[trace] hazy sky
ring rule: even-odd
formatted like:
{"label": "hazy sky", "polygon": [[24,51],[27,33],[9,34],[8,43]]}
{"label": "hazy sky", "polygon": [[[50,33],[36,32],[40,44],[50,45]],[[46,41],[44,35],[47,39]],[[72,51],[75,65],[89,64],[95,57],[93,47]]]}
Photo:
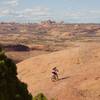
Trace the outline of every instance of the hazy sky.
{"label": "hazy sky", "polygon": [[81,22],[88,23],[100,23],[100,0],[0,0],[0,21],[9,21],[26,22],[36,22],[50,19],[52,20],[59,21],[57,22],[62,21],[74,23],[83,23]]}

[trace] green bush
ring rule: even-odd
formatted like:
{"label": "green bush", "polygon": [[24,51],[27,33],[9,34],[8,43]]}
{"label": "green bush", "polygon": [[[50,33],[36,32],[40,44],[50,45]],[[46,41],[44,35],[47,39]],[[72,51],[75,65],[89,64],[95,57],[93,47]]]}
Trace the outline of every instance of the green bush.
{"label": "green bush", "polygon": [[47,98],[42,94],[44,93],[40,93],[34,97],[33,100],[47,100]]}
{"label": "green bush", "polygon": [[27,87],[27,85],[19,80],[17,77],[17,69],[15,63],[10,59],[6,57],[4,51],[2,51],[1,47],[0,49],[0,100],[32,100],[32,95],[28,92]]}

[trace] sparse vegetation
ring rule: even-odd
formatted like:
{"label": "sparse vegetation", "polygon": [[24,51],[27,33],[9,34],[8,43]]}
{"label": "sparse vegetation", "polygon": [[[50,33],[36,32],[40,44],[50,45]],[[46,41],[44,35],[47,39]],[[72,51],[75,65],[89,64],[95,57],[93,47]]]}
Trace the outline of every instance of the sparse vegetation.
{"label": "sparse vegetation", "polygon": [[34,97],[33,100],[47,100],[47,99],[44,95],[43,93],[40,93]]}

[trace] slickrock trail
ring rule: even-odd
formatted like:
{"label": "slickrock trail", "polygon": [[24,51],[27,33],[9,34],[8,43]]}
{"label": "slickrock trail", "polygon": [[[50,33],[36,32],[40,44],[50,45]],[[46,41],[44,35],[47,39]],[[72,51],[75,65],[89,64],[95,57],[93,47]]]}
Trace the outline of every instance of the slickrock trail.
{"label": "slickrock trail", "polygon": [[[100,44],[98,43],[82,43],[84,44],[79,43],[76,47],[66,49],[66,50],[55,52],[50,54],[46,54],[34,57],[31,58],[21,62],[22,63],[17,64],[18,68],[18,76],[20,79],[28,84],[28,87],[33,96],[40,92],[43,92],[47,97],[50,100],[53,98],[55,98],[55,100],[100,100]],[[52,82],[51,79],[51,69],[56,66],[59,70],[59,80],[56,82]]]}

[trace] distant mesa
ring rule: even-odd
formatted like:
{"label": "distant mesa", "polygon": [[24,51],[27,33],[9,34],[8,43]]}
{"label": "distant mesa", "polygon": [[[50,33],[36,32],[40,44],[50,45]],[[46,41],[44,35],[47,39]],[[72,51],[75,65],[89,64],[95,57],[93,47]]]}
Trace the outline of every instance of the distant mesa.
{"label": "distant mesa", "polygon": [[52,24],[56,24],[56,22],[51,20],[46,20],[48,21],[41,21],[41,24],[47,24],[51,25]]}

